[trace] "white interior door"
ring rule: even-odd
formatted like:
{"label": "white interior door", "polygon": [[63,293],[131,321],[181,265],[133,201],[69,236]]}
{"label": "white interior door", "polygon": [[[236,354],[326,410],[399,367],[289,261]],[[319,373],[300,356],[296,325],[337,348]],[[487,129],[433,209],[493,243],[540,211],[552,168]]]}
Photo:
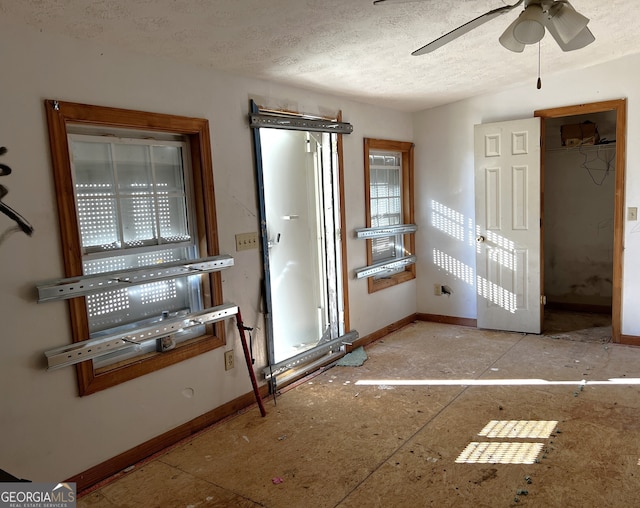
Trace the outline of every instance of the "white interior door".
{"label": "white interior door", "polygon": [[542,328],[541,277],[540,118],[476,125],[474,155],[475,161],[477,306],[477,322],[479,328],[535,333],[540,333]]}

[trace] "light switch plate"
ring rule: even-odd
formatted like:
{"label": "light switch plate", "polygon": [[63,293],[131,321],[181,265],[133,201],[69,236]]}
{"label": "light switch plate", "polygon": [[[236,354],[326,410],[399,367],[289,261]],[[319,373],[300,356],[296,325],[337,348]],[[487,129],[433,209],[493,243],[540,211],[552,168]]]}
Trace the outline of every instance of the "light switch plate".
{"label": "light switch plate", "polygon": [[637,207],[628,207],[627,212],[627,220],[630,221],[636,221],[638,220],[637,213]]}
{"label": "light switch plate", "polygon": [[258,232],[252,232],[250,233],[243,233],[235,235],[236,243],[236,251],[249,250],[258,248]]}

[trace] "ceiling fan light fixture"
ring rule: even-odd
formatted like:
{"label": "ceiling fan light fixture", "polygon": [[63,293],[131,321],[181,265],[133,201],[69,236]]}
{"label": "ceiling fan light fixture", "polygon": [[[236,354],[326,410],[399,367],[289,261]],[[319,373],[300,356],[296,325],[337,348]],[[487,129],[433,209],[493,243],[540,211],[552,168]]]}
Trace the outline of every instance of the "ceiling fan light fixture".
{"label": "ceiling fan light fixture", "polygon": [[524,45],[538,43],[544,37],[545,33],[544,19],[545,17],[542,8],[539,4],[530,4],[523,12],[516,21],[517,21],[513,28],[513,35],[516,40]]}
{"label": "ceiling fan light fixture", "polygon": [[[500,44],[508,50],[519,53],[523,51],[526,45],[539,43],[548,30],[562,51],[571,51],[580,49],[594,42],[595,38],[587,27],[589,19],[576,11],[571,5],[569,0],[516,0],[514,4],[506,4],[487,12],[450,31],[411,53],[416,56],[432,52],[497,17],[510,12],[524,3],[524,9],[515,21],[511,23],[499,38]],[[417,0],[374,0],[374,4],[407,2]]]}
{"label": "ceiling fan light fixture", "polygon": [[564,43],[568,43],[584,30],[589,22],[588,18],[574,10],[572,6],[567,2],[556,2],[553,6],[548,15],[548,23],[552,25],[560,38]]}

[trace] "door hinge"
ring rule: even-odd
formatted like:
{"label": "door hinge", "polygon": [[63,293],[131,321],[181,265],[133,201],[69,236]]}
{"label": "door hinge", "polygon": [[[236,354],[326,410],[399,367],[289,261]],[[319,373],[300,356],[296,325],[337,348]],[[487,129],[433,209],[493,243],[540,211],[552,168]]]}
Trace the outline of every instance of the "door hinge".
{"label": "door hinge", "polygon": [[546,305],[546,297],[545,295],[541,295],[540,300],[541,305]]}

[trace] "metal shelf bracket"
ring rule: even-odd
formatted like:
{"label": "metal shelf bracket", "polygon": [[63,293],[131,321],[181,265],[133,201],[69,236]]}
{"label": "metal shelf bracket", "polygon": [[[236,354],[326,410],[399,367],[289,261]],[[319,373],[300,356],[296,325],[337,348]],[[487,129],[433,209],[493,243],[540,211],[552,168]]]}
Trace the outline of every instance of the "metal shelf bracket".
{"label": "metal shelf bracket", "polygon": [[38,303],[49,301],[69,299],[101,291],[109,290],[166,279],[219,271],[234,265],[234,259],[228,254],[192,260],[187,263],[180,262],[160,264],[143,268],[122,271],[106,272],[94,275],[79,276],[43,282],[37,285],[38,293]]}
{"label": "metal shelf bracket", "polygon": [[48,364],[48,370],[53,370],[75,364],[117,351],[137,346],[147,341],[171,335],[194,326],[212,323],[226,319],[238,313],[238,306],[234,304],[224,304],[219,306],[213,307],[183,316],[165,319],[144,327],[137,328],[132,332],[120,333],[74,343],[53,349],[45,352]]}
{"label": "metal shelf bracket", "polygon": [[[239,307],[231,302],[184,315],[165,318],[151,324],[138,327],[132,331],[111,334],[59,347],[45,352],[49,371],[72,365],[131,347],[137,347],[145,342],[170,337],[187,329],[212,323],[235,317],[254,393],[262,416],[266,415],[252,365],[249,348],[246,339]],[[209,273],[233,266],[234,260],[231,256],[221,255],[184,262],[161,264],[145,268],[118,272],[109,272],[93,275],[68,278],[42,283],[37,286],[39,294],[39,302],[68,299],[123,286],[142,284],[154,281],[197,274]]]}
{"label": "metal shelf bracket", "polygon": [[400,234],[409,234],[417,232],[417,225],[413,224],[403,224],[403,225],[362,228],[355,229],[355,237],[359,239],[365,239],[390,236]]}
{"label": "metal shelf bracket", "polygon": [[370,277],[380,273],[404,267],[416,263],[416,255],[411,255],[396,260],[383,262],[361,268],[355,270],[356,278],[359,279]]}
{"label": "metal shelf bracket", "polygon": [[301,366],[307,361],[318,358],[331,352],[337,352],[344,344],[352,344],[359,336],[358,332],[354,330],[349,332],[344,335],[315,347],[309,351],[301,353],[284,361],[268,366],[263,369],[263,374],[265,379],[269,379],[288,370]]}

